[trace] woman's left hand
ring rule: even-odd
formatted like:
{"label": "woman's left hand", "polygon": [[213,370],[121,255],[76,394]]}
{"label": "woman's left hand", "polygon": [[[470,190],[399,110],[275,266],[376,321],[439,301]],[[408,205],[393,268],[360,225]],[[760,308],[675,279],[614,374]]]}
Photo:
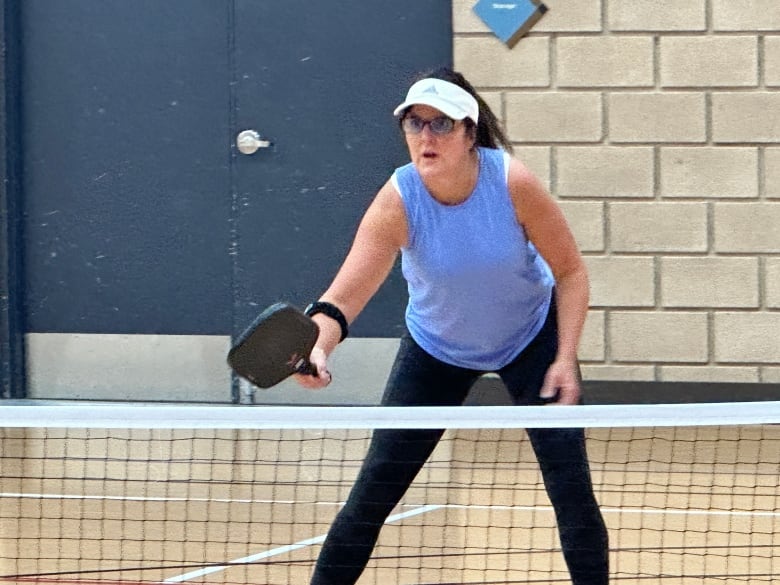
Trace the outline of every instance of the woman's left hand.
{"label": "woman's left hand", "polygon": [[581,390],[580,379],[577,362],[575,361],[556,360],[550,366],[546,374],[543,386],[540,392],[540,396],[551,404],[562,405],[575,405],[579,404],[581,396]]}

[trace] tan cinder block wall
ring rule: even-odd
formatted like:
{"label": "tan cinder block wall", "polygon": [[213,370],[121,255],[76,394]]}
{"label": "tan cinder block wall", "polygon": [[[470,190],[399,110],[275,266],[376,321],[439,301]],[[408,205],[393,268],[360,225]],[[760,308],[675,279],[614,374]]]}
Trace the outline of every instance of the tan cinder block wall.
{"label": "tan cinder block wall", "polygon": [[519,156],[537,173],[563,207],[587,261],[591,277],[591,309],[580,352],[585,377],[594,380],[780,382],[780,0],[544,0],[551,11],[512,50],[505,47],[471,10],[477,0],[453,0],[455,66],[473,82],[500,116]]}

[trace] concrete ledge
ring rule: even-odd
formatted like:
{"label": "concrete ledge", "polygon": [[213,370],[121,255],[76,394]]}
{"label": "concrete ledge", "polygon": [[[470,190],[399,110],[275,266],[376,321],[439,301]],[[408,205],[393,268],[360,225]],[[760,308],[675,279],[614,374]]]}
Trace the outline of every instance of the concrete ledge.
{"label": "concrete ledge", "polygon": [[[231,376],[225,361],[230,342],[230,337],[73,334],[27,334],[28,399],[151,402],[225,403],[231,402]],[[331,369],[334,373],[334,383],[325,390],[309,391],[288,380],[269,390],[259,390],[239,383],[239,402],[251,404],[302,405],[371,405],[378,404],[398,346],[398,339],[372,338],[350,338],[332,356]],[[667,382],[603,381],[586,380],[583,385],[587,404],[634,404],[755,401],[780,400],[780,383]],[[510,401],[502,382],[496,376],[485,376],[476,383],[465,403],[471,405],[509,405]]]}

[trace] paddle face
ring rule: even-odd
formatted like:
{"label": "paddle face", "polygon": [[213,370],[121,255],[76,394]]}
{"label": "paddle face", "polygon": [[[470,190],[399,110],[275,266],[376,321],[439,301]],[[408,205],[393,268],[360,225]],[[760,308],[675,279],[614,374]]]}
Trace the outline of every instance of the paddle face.
{"label": "paddle face", "polygon": [[227,359],[229,365],[237,374],[260,388],[270,388],[296,372],[317,375],[308,358],[319,334],[319,329],[316,323],[296,308],[286,303],[276,303],[263,311],[236,341],[229,353]]}

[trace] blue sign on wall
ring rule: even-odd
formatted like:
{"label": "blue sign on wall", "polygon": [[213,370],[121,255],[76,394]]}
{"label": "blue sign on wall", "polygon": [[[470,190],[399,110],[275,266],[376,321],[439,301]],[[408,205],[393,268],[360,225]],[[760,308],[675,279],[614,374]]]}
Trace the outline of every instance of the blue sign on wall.
{"label": "blue sign on wall", "polygon": [[501,41],[511,47],[531,29],[549,9],[539,0],[516,0],[512,1],[490,0],[481,0],[473,7],[474,11],[496,35]]}

